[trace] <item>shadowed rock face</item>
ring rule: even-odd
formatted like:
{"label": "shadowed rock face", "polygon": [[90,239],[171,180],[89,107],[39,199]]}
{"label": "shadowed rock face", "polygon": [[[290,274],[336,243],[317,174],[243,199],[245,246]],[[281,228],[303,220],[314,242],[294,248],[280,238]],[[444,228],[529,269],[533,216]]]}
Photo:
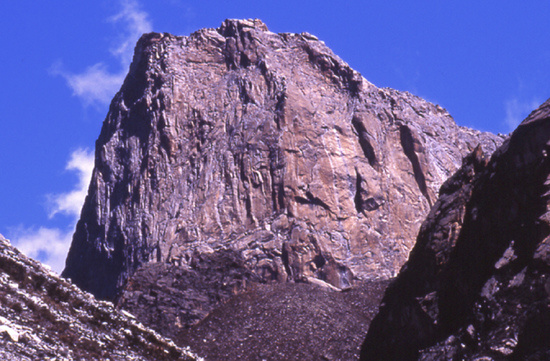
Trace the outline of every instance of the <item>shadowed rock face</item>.
{"label": "shadowed rock face", "polygon": [[96,301],[92,295],[84,292],[45,268],[39,263],[28,258],[22,254],[0,235],[0,357],[4,360],[28,361],[33,360],[155,360],[199,360],[192,353],[177,346],[157,333],[145,327],[132,316],[126,312],[117,311],[110,302]]}
{"label": "shadowed rock face", "polygon": [[[131,277],[115,303],[120,307],[129,311],[145,324],[166,336],[173,338],[177,336],[185,329],[196,324],[221,304],[225,303],[234,296],[245,291],[247,287],[260,281],[252,273],[243,266],[243,261],[238,253],[227,251],[204,255],[193,260],[191,267],[186,268],[160,262],[143,264]],[[231,311],[226,316],[231,317]]]}
{"label": "shadowed rock face", "polygon": [[365,325],[369,323],[377,312],[378,305],[388,281],[366,281],[345,292],[339,292],[314,285],[299,283],[278,283],[254,286],[245,293],[237,295],[216,309],[198,324],[186,331],[180,333],[175,339],[181,344],[186,344],[209,360],[300,360],[307,361],[330,360],[357,360],[361,343],[366,333]]}
{"label": "shadowed rock face", "polygon": [[366,328],[376,313],[388,281],[372,281],[356,282],[353,288],[340,292],[327,286],[302,283],[281,283],[259,284],[251,277],[251,273],[242,267],[235,254],[217,254],[217,258],[205,256],[192,268],[188,269],[163,263],[149,263],[139,268],[129,281],[116,304],[133,314],[147,326],[174,340],[180,345],[185,345],[209,360],[324,360],[346,360],[357,359],[361,343],[366,333]]}
{"label": "shadowed rock face", "polygon": [[310,34],[274,34],[259,20],[227,20],[217,29],[203,29],[187,37],[151,33],[140,38],[129,73],[119,93],[114,98],[96,145],[95,170],[63,274],[99,297],[112,299],[140,266],[154,261],[192,269],[198,255],[228,252],[238,254],[243,268],[261,282],[319,279],[338,288],[350,287],[354,279],[386,279],[395,275],[407,257],[419,227],[444,180],[457,169],[463,156],[480,143],[490,152],[502,139],[457,126],[445,110],[410,94],[373,86]]}
{"label": "shadowed rock face", "polygon": [[442,186],[439,199],[422,225],[417,242],[399,276],[387,289],[378,314],[371,324],[362,348],[361,360],[550,360],[550,222],[548,205],[550,189],[550,100],[531,114],[493,155],[490,161],[485,160],[478,149],[466,158],[461,169]]}

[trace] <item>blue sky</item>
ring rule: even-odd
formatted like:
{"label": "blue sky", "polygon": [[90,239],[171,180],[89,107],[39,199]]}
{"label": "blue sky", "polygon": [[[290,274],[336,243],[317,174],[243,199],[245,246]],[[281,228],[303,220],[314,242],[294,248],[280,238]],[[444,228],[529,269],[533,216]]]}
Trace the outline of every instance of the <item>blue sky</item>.
{"label": "blue sky", "polygon": [[456,2],[434,1],[233,1],[124,0],[108,1],[20,1],[3,1],[0,5],[1,59],[0,122],[0,232],[28,254],[49,264],[57,271],[61,270],[90,176],[92,161],[91,155],[111,98],[118,89],[128,68],[135,42],[142,32],[154,31],[185,35],[202,27],[218,27],[225,18],[261,18],[273,32],[309,32],[316,35],[368,80],[378,86],[406,90],[447,108],[458,124],[493,132],[508,133],[535,107],[550,97],[550,1],[466,1]]}

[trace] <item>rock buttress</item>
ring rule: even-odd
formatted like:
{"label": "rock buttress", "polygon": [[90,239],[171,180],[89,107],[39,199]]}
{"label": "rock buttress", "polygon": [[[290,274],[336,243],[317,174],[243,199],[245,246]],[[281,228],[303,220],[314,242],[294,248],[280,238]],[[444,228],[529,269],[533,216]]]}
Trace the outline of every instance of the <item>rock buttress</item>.
{"label": "rock buttress", "polygon": [[239,254],[244,268],[260,282],[319,279],[338,288],[350,287],[354,279],[386,279],[395,275],[408,256],[418,230],[443,181],[460,166],[461,159],[481,142],[489,151],[502,141],[499,137],[458,127],[445,110],[408,93],[374,87],[311,34],[272,34],[260,20],[227,20],[217,29],[204,29],[185,37],[152,33],[143,36],[137,45],[131,69],[121,89],[112,102],[96,146],[95,167],[88,194],[75,234],[63,275],[101,298],[113,298],[139,266],[151,262],[163,262],[182,267],[193,267],[197,256],[228,251]]}

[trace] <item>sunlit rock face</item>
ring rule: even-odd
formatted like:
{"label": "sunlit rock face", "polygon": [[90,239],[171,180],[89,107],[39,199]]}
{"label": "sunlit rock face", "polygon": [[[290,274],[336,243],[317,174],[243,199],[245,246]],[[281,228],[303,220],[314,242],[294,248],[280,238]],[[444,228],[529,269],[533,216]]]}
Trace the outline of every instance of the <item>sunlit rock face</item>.
{"label": "sunlit rock face", "polygon": [[483,157],[479,148],[466,158],[461,169],[442,186],[439,198],[421,228],[417,242],[400,274],[388,288],[380,306],[380,311],[371,324],[362,348],[361,360],[546,360],[550,359],[550,219],[549,206],[550,182],[550,99],[529,115],[489,160]]}
{"label": "sunlit rock face", "polygon": [[436,199],[442,182],[460,166],[462,158],[479,144],[489,152],[502,142],[500,137],[457,126],[446,110],[405,92],[375,87],[345,63],[312,34],[272,34],[260,20],[227,20],[217,29],[202,29],[186,37],[153,33],[145,35],[138,42],[130,71],[119,93],[114,98],[96,145],[95,169],[63,275],[101,298],[114,298],[139,266],[155,261],[189,269],[200,263],[196,258],[221,252],[233,254],[250,278],[260,282],[274,282],[320,280],[337,288],[347,288],[357,279],[385,279],[395,276],[407,258],[421,223]]}

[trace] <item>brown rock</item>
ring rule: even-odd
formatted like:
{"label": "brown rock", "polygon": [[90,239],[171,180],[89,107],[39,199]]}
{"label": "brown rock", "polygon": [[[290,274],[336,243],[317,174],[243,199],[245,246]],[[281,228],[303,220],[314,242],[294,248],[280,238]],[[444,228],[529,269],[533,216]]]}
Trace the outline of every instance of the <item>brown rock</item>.
{"label": "brown rock", "polygon": [[93,177],[63,275],[101,298],[113,298],[139,267],[150,262],[166,263],[188,269],[197,255],[231,252],[239,255],[243,268],[261,282],[319,279],[339,288],[349,287],[355,279],[386,279],[395,275],[408,256],[419,227],[444,180],[457,169],[462,158],[481,142],[489,152],[502,142],[499,137],[457,126],[445,110],[408,93],[375,87],[309,34],[273,34],[258,20],[226,20],[219,29],[203,29],[187,37],[151,33],[140,38],[131,69],[119,93],[114,98],[96,145],[96,161]]}
{"label": "brown rock", "polygon": [[372,322],[362,348],[361,360],[550,360],[550,299],[547,292],[550,275],[550,221],[548,205],[550,170],[550,99],[531,114],[493,155],[488,163],[478,149],[467,158],[462,168],[442,186],[439,198],[421,229],[416,244],[398,277],[388,288],[382,302],[379,313]]}

